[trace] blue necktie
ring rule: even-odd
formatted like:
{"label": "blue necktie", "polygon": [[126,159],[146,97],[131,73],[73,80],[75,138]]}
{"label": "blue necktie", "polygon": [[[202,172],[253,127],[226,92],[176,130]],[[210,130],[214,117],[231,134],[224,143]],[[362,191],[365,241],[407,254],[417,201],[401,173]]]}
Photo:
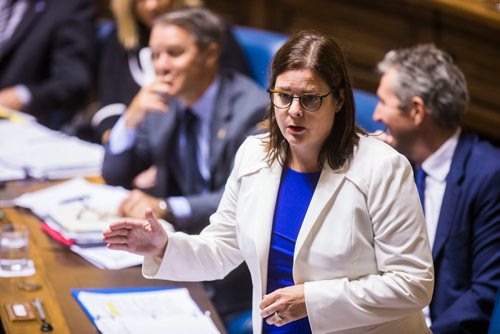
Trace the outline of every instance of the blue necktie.
{"label": "blue necktie", "polygon": [[425,179],[427,175],[423,169],[422,167],[418,167],[416,171],[416,184],[420,200],[425,213]]}
{"label": "blue necktie", "polygon": [[199,121],[198,118],[191,109],[187,108],[185,111],[184,118],[186,146],[184,169],[185,177],[184,182],[186,182],[188,194],[195,194],[200,192],[203,183],[198,164],[197,153],[198,149],[197,141]]}

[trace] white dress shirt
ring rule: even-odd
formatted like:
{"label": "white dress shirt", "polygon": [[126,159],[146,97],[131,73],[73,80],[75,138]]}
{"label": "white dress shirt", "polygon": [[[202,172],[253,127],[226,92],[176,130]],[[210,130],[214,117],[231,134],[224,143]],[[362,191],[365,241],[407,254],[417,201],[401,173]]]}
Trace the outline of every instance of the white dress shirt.
{"label": "white dress shirt", "polygon": [[[423,162],[421,166],[427,175],[425,182],[425,218],[431,249],[433,246],[443,198],[446,187],[446,179],[449,172],[452,160],[458,141],[461,131],[460,127],[443,145]],[[431,324],[429,308],[428,306],[423,311],[429,328]]]}

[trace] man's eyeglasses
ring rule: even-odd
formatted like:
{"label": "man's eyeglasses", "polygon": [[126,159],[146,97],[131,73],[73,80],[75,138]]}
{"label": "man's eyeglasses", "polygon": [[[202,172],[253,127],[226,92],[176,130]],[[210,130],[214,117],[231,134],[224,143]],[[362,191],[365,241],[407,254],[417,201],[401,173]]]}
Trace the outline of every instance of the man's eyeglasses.
{"label": "man's eyeglasses", "polygon": [[283,109],[290,107],[294,99],[299,99],[299,102],[302,108],[308,111],[312,112],[316,111],[321,107],[323,99],[329,95],[334,91],[332,90],[325,95],[305,94],[300,96],[296,96],[279,90],[269,89],[266,91],[270,94],[271,102],[276,108]]}

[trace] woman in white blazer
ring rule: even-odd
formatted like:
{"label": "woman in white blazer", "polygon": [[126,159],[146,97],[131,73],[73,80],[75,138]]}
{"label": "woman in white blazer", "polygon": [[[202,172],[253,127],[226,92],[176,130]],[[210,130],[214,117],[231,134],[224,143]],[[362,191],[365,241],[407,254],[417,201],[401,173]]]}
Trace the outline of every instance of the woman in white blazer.
{"label": "woman in white blazer", "polygon": [[249,137],[239,149],[218,210],[210,219],[210,225],[198,236],[166,232],[157,221],[150,210],[146,212],[146,222],[123,221],[112,224],[103,234],[109,248],[125,250],[144,255],[143,273],[146,277],[185,281],[221,279],[245,260],[252,274],[253,290],[253,333],[430,333],[420,310],[430,302],[433,286],[433,265],[422,211],[413,179],[412,169],[407,160],[383,142],[366,136],[365,132],[355,126],[353,94],[342,52],[334,40],[315,32],[302,32],[291,38],[277,53],[273,61],[270,90],[271,111],[266,124],[269,133],[259,136]]}

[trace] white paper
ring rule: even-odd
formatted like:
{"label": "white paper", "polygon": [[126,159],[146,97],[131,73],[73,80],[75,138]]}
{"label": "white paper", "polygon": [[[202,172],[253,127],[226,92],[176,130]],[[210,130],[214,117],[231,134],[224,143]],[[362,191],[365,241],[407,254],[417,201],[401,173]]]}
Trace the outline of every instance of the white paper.
{"label": "white paper", "polygon": [[25,179],[26,175],[25,171],[21,168],[17,167],[13,167],[1,162],[0,163],[0,181],[5,181],[20,180]]}
{"label": "white paper", "polygon": [[176,288],[174,289],[117,293],[80,292],[77,297],[95,321],[96,326],[103,334],[126,333],[132,334],[157,333],[180,333],[193,334],[204,333],[208,334],[219,333],[209,316],[205,315],[190,296],[187,288]]}
{"label": "white paper", "polygon": [[14,203],[19,206],[31,209],[36,214],[41,217],[45,217],[59,208],[70,206],[81,206],[78,200],[80,198],[86,198],[87,205],[112,213],[116,212],[120,204],[129,192],[121,187],[114,187],[106,185],[93,183],[87,181],[81,178],[76,178],[60,184],[40,190],[23,194],[14,200]]}
{"label": "white paper", "polygon": [[90,176],[99,175],[104,155],[104,148],[100,145],[89,143],[68,135],[47,128],[35,122],[18,122],[0,121],[0,161],[10,166],[22,169],[34,178],[50,178],[55,179],[82,176]]}
{"label": "white paper", "polygon": [[94,247],[81,247],[77,245],[72,245],[70,249],[81,256],[94,265],[102,269],[108,269],[117,270],[142,264],[143,260],[143,256],[138,255],[124,251],[112,250],[108,249],[106,246]]}

